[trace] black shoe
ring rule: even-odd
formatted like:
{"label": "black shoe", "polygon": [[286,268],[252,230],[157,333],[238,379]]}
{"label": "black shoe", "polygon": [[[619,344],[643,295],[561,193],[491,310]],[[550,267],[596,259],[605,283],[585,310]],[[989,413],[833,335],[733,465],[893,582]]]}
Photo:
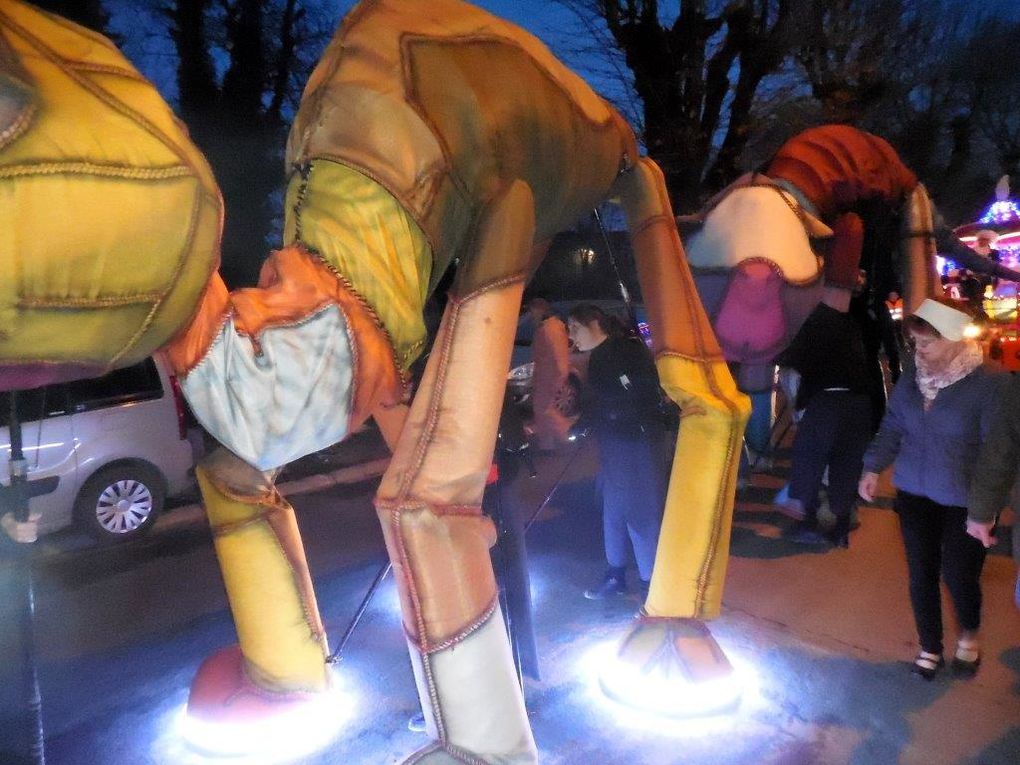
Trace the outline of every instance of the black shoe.
{"label": "black shoe", "polygon": [[625,579],[611,573],[606,575],[600,585],[594,588],[585,590],[584,597],[590,600],[600,600],[621,595],[628,593]]}
{"label": "black shoe", "polygon": [[417,733],[424,733],[426,730],[426,725],[424,713],[419,713],[409,719],[407,725],[409,731]]}
{"label": "black shoe", "polygon": [[975,639],[971,641],[959,641],[956,650],[954,657],[951,663],[951,669],[954,675],[965,677],[971,677],[975,676],[981,663],[981,656],[979,644]]}
{"label": "black shoe", "polygon": [[922,651],[917,656],[911,666],[911,672],[917,675],[927,681],[931,681],[936,675],[945,665],[945,661],[943,656],[929,653]]}

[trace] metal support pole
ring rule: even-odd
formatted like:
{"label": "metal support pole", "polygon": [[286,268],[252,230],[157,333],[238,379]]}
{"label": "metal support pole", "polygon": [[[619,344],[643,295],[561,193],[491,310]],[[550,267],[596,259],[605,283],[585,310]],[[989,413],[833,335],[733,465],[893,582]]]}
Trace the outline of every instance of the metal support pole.
{"label": "metal support pole", "polygon": [[378,588],[390,571],[392,564],[387,558],[386,563],[379,569],[355,614],[340,640],[335,650],[326,659],[327,664],[336,664],[340,662],[345,648],[348,643]]}
{"label": "metal support pole", "polygon": [[610,259],[610,263],[616,276],[622,299],[625,305],[631,327],[637,337],[641,338],[639,325],[630,294],[624,282],[610,241],[598,209],[594,208],[593,213]]}
{"label": "metal support pole", "polygon": [[[18,545],[18,556],[23,582],[22,637],[23,659],[23,674],[27,745],[30,762],[36,765],[45,765],[45,750],[41,695],[35,650],[34,627],[35,599],[31,541]],[[20,523],[29,523],[29,486],[27,478],[27,465],[23,452],[21,425],[18,415],[17,406],[18,392],[12,391],[10,397],[10,408],[8,422],[11,445],[9,467],[10,483],[8,499],[14,511],[15,520]]]}

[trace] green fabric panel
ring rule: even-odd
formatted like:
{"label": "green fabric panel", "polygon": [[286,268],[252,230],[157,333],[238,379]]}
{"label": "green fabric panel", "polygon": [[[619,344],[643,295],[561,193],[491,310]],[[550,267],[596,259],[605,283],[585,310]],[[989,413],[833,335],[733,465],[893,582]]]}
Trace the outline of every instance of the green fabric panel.
{"label": "green fabric panel", "polygon": [[408,214],[382,186],[356,171],[339,163],[321,159],[312,162],[305,176],[295,173],[287,189],[284,241],[289,244],[298,241],[321,255],[329,265],[346,278],[377,314],[393,342],[398,363],[403,371],[421,354],[426,338],[423,313],[432,267],[431,250],[422,231]]}

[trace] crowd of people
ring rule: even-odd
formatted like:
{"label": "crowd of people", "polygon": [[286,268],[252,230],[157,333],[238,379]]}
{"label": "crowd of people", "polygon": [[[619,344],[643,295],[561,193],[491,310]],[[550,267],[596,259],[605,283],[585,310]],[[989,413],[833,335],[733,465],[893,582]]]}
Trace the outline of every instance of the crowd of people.
{"label": "crowd of people", "polygon": [[[880,473],[891,467],[898,519],[909,577],[909,595],[920,647],[910,669],[922,678],[931,679],[946,665],[940,586],[946,584],[957,622],[955,647],[949,664],[956,674],[973,675],[981,664],[981,573],[987,549],[996,543],[997,519],[1016,487],[1020,465],[1020,381],[986,359],[981,346],[967,331],[977,317],[965,301],[929,298],[903,320],[901,330],[866,337],[876,324],[856,316],[853,301],[862,291],[859,284],[831,285],[777,363],[800,380],[793,404],[798,413],[785,513],[797,519],[785,536],[795,543],[849,548],[858,499],[875,501]],[[555,448],[579,430],[592,432],[599,445],[606,574],[583,595],[594,600],[628,593],[626,570],[631,556],[638,566],[638,592],[646,594],[656,550],[666,479],[662,456],[664,428],[655,366],[648,348],[617,320],[591,304],[575,305],[564,324],[541,298],[528,306],[535,326],[535,437],[542,448]],[[586,382],[580,400],[580,419],[573,424],[555,404],[567,379],[570,351],[587,354]],[[883,350],[894,385],[886,401],[884,369],[878,366],[878,390],[874,368]],[[818,517],[823,495],[836,522],[824,526]],[[1020,567],[1020,523],[1014,523],[1014,553]],[[1020,573],[1014,597],[1020,609]]]}

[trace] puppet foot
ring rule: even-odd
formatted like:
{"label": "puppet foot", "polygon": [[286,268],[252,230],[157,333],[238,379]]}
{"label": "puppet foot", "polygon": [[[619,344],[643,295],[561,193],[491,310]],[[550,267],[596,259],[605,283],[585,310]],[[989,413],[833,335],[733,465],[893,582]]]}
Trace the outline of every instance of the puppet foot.
{"label": "puppet foot", "polygon": [[703,622],[696,619],[674,618],[655,618],[642,616],[601,675],[601,684],[605,693],[618,702],[654,713],[674,717],[714,714],[726,710],[739,703],[741,688],[731,664]]}
{"label": "puppet foot", "polygon": [[497,755],[495,759],[490,760],[483,756],[462,750],[450,745],[444,746],[442,742],[436,741],[430,745],[416,752],[403,762],[402,765],[481,765],[482,763],[497,762],[501,765],[532,765],[537,761],[532,755],[524,753],[509,756]]}
{"label": "puppet foot", "polygon": [[322,746],[335,736],[338,719],[343,711],[336,693],[331,688],[320,692],[291,691],[279,692],[258,687],[249,676],[240,647],[235,645],[222,649],[205,660],[200,667],[190,690],[185,723],[185,736],[192,745],[204,751],[224,755],[234,755],[275,750],[310,752]]}
{"label": "puppet foot", "polygon": [[460,755],[447,749],[439,742],[434,743],[416,752],[403,762],[402,765],[475,765],[483,760],[467,755]]}

